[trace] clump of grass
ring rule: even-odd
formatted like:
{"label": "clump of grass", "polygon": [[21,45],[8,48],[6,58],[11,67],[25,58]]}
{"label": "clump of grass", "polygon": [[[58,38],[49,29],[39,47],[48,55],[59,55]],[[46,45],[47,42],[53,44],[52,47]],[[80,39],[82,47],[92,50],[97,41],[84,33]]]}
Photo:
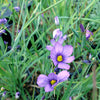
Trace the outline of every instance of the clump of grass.
{"label": "clump of grass", "polygon": [[[0,19],[7,18],[7,23],[0,24],[0,32],[0,87],[1,89],[0,94],[2,99],[14,99],[18,97],[21,100],[40,100],[45,98],[47,100],[51,99],[54,100],[69,100],[70,97],[73,100],[81,100],[79,99],[88,100],[100,100],[100,77],[99,79],[100,73],[100,65],[99,67],[100,59],[100,40],[99,42],[100,36],[100,29],[99,27],[100,23],[99,14],[100,16],[99,7],[99,0],[88,1],[86,0],[46,0],[48,1],[40,0],[18,0],[14,1],[10,0],[0,0]],[[50,41],[53,37],[53,31],[58,28],[62,31],[63,35],[67,35],[67,39],[65,40],[63,45],[73,45],[73,53],[75,60],[69,64],[71,69],[69,70],[70,76],[68,80],[58,85],[54,91],[49,92],[45,92],[44,88],[40,88],[37,84],[37,79],[40,74],[44,74],[47,75],[53,72],[55,67],[51,59],[47,57],[51,54],[46,48],[47,45],[50,45]],[[86,30],[93,32],[93,35],[86,40]],[[55,17],[58,16],[59,20],[59,25],[55,25]],[[85,31],[81,33],[80,24],[83,24]],[[20,7],[18,13],[13,7]],[[3,33],[1,30],[6,30]],[[19,93],[18,95],[15,93]]]}

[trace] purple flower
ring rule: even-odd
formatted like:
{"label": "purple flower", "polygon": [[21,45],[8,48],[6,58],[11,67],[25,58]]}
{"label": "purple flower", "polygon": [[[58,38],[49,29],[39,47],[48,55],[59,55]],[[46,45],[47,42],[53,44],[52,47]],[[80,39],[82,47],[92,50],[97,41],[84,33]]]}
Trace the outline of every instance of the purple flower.
{"label": "purple flower", "polygon": [[73,52],[73,47],[70,45],[66,45],[63,47],[60,43],[56,43],[56,44],[52,50],[51,51],[50,57],[52,60],[55,66],[58,64],[58,68],[65,69],[67,70],[71,67],[67,64],[65,63],[70,63],[75,59],[73,55],[72,57],[71,55]]}
{"label": "purple flower", "polygon": [[42,12],[41,16],[44,17],[44,14]]}
{"label": "purple flower", "polygon": [[51,41],[52,47],[51,45],[47,45],[46,48],[47,49],[50,51],[54,48],[57,43],[62,44],[63,44],[64,40],[66,40],[67,36],[67,35],[62,36],[64,37],[59,38],[59,39],[56,43],[55,39],[51,39]]}
{"label": "purple flower", "polygon": [[62,35],[62,31],[60,31],[59,27],[57,30],[56,28],[53,32],[53,38],[55,39],[59,36],[61,39]]}
{"label": "purple flower", "polygon": [[2,95],[4,98],[6,94],[6,91],[4,91]]}
{"label": "purple flower", "polygon": [[[51,44],[52,44],[52,46],[51,45],[48,45],[46,47],[48,50],[51,51],[56,44],[56,43],[63,44],[64,40],[66,40],[67,37],[67,35],[62,36],[62,31],[60,31],[59,27],[58,29],[56,29],[53,31],[53,39],[51,39]],[[59,37],[59,38],[58,37]],[[57,39],[58,38],[58,39]]]}
{"label": "purple flower", "polygon": [[13,47],[9,46],[8,45],[8,49],[11,49]]}
{"label": "purple flower", "polygon": [[37,83],[39,86],[40,87],[45,87],[45,92],[49,92],[54,90],[54,88],[57,84],[66,80],[67,80],[70,75],[69,72],[65,71],[60,72],[57,76],[55,73],[51,73],[47,76],[43,74],[39,75],[38,80],[37,78]]}
{"label": "purple flower", "polygon": [[1,30],[0,31],[0,37],[3,33],[7,32],[3,29]]}
{"label": "purple flower", "polygon": [[81,32],[85,32],[84,26],[81,24],[80,25]]}
{"label": "purple flower", "polygon": [[17,11],[15,12],[19,12],[20,11],[20,7],[15,7],[13,8]]}
{"label": "purple flower", "polygon": [[58,25],[59,25],[59,19],[57,15],[55,18],[55,24]]}
{"label": "purple flower", "polygon": [[89,61],[92,57],[91,52],[89,55]]}
{"label": "purple flower", "polygon": [[16,92],[15,97],[17,100],[19,98],[20,94],[20,92]]}
{"label": "purple flower", "polygon": [[91,31],[87,30],[86,31],[86,39],[88,40],[89,39],[92,34],[93,36],[93,33]]}
{"label": "purple flower", "polygon": [[20,45],[17,45],[16,49],[17,47],[17,49],[21,47]]}
{"label": "purple flower", "polygon": [[18,32],[19,34],[20,30],[17,31],[14,31],[17,33]]}
{"label": "purple flower", "polygon": [[72,97],[69,97],[69,100],[72,100]]}
{"label": "purple flower", "polygon": [[87,78],[91,75],[88,74],[84,77]]}
{"label": "purple flower", "polygon": [[89,60],[83,60],[83,63],[90,64],[91,62],[92,56],[90,52],[89,56]]}
{"label": "purple flower", "polygon": [[5,18],[1,19],[0,20],[0,24],[6,24],[7,23],[7,19]]}
{"label": "purple flower", "polygon": [[18,34],[20,31],[21,30],[18,30]]}
{"label": "purple flower", "polygon": [[81,46],[81,45],[78,41],[78,45]]}
{"label": "purple flower", "polygon": [[87,41],[89,39],[92,34],[93,36],[93,33],[87,29],[85,30],[83,25],[81,23],[80,26],[81,32],[85,32],[86,30],[86,35],[85,33],[86,37]]}
{"label": "purple flower", "polygon": [[45,99],[45,96],[44,96],[40,99],[43,100]]}
{"label": "purple flower", "polygon": [[90,64],[92,62],[89,60],[83,60],[83,63]]}
{"label": "purple flower", "polygon": [[4,41],[5,46],[7,44],[9,43],[6,41]]}

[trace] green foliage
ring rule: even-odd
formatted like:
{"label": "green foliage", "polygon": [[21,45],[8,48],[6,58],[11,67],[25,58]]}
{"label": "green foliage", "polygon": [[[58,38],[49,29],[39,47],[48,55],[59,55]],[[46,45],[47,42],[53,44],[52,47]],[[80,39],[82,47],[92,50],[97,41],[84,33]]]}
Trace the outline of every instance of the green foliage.
{"label": "green foliage", "polygon": [[[98,100],[100,99],[100,66],[99,61],[98,54],[100,50],[100,40],[99,42],[100,36],[100,14],[99,7],[100,9],[100,4],[99,0],[88,0],[90,1],[84,0],[40,0],[18,0],[13,3],[9,0],[1,0],[0,3],[0,8],[1,14],[0,18],[2,18],[6,17],[13,21],[13,23],[10,29],[8,29],[10,32],[12,37],[11,48],[12,46],[11,50],[7,51],[7,44],[6,47],[1,37],[0,38],[0,87],[4,87],[6,91],[8,91],[7,99],[11,97],[14,100],[15,98],[15,94],[18,90],[21,94],[21,99],[25,100],[29,99],[30,100],[41,100],[42,96],[45,95],[45,99],[47,100],[51,99],[52,100],[65,100],[69,100],[70,96],[74,98],[73,100],[80,100],[82,97],[84,100],[88,100],[88,98],[87,94],[92,91],[93,87],[93,80],[92,82],[93,72],[89,70],[91,70],[95,63],[97,64],[96,73],[96,83],[98,91]],[[59,28],[62,30],[63,34],[67,34],[67,39],[64,44],[72,45],[74,48],[74,52],[75,60],[74,62],[70,64],[71,68],[70,73],[72,69],[73,74],[78,73],[76,80],[73,75],[70,80],[61,83],[54,91],[46,94],[43,88],[39,88],[36,83],[38,75],[40,74],[44,74],[48,75],[50,72],[54,72],[55,67],[52,62],[48,57],[50,54],[50,52],[46,50],[46,45],[51,43],[50,42],[50,38],[51,40],[53,38],[52,34],[54,29],[57,29],[55,28]],[[88,29],[94,33],[92,37],[92,41],[90,40],[87,41],[85,37],[85,33],[82,33],[79,26],[82,22],[85,28],[89,25]],[[83,60],[88,59],[88,56],[90,52],[92,54],[91,63],[92,64],[86,64],[82,62]],[[56,26],[54,22],[54,16],[58,16],[60,21],[60,26]],[[16,12],[13,7],[15,6],[20,6],[20,12]],[[8,9],[13,13],[11,14],[5,15],[4,12],[8,11]],[[92,43],[93,44],[97,44],[97,45],[96,49],[91,48]],[[0,29],[5,28],[3,29],[7,29],[6,27],[7,26],[0,25]],[[81,67],[82,71],[80,74],[78,71],[79,67],[80,69]],[[91,75],[87,78],[84,77],[89,73]],[[5,11],[1,8],[5,6],[7,7]],[[28,9],[29,4],[31,4],[30,12]],[[28,46],[31,41],[31,46],[28,50]],[[16,49],[18,45],[20,45],[20,49]],[[30,94],[29,87],[31,87],[31,92]],[[43,18],[41,15],[42,13],[44,16]],[[28,88],[25,87],[27,84]],[[29,75],[27,71],[31,72],[29,73]],[[91,94],[91,99],[92,97],[92,92]],[[20,32],[17,31],[20,30]],[[80,43],[80,45],[77,44]]]}

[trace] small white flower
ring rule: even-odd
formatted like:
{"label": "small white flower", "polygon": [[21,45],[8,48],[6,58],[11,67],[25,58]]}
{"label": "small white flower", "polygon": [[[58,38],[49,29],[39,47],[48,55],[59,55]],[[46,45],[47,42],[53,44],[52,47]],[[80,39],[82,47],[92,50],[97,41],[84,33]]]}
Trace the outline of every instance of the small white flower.
{"label": "small white flower", "polygon": [[1,91],[5,90],[4,89],[4,87],[1,87]]}
{"label": "small white flower", "polygon": [[59,19],[57,15],[55,18],[55,24],[58,25],[59,25]]}
{"label": "small white flower", "polygon": [[56,28],[53,32],[53,38],[55,38],[55,40],[58,36],[61,37],[62,37],[62,31],[60,31],[59,27],[57,30]]}
{"label": "small white flower", "polygon": [[20,94],[20,92],[16,92],[15,97],[17,100],[19,98]]}

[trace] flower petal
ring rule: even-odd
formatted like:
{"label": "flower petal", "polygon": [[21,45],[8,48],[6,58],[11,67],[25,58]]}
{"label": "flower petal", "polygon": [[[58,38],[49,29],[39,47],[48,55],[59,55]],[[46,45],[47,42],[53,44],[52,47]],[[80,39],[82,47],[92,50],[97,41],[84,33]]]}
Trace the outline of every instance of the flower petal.
{"label": "flower petal", "polygon": [[69,100],[72,100],[72,97],[69,97]]}
{"label": "flower petal", "polygon": [[59,44],[63,44],[64,40],[66,40],[67,36],[68,35],[64,35],[64,36],[59,38],[58,42]]}
{"label": "flower petal", "polygon": [[0,24],[6,24],[7,23],[7,19],[5,18],[1,19],[0,20]]}
{"label": "flower petal", "polygon": [[70,63],[76,58],[73,56],[69,56],[71,57],[67,57],[64,61],[66,63]]}
{"label": "flower petal", "polygon": [[55,45],[55,49],[56,53],[62,53],[63,49],[63,46],[57,42]]}
{"label": "flower petal", "polygon": [[59,25],[59,19],[57,15],[55,18],[55,24],[58,25]]}
{"label": "flower petal", "polygon": [[51,84],[47,84],[45,87],[45,92],[50,92],[54,90],[52,86],[49,85]]}
{"label": "flower petal", "polygon": [[52,46],[48,45],[46,47],[47,50],[51,51],[53,48]]}
{"label": "flower petal", "polygon": [[67,35],[64,35],[63,38],[65,41],[67,37]]}
{"label": "flower petal", "polygon": [[38,87],[45,87],[48,83],[48,77],[45,75],[41,74],[41,76],[40,74],[37,80],[37,84],[40,86]]}
{"label": "flower petal", "polygon": [[86,39],[88,40],[89,39],[92,34],[93,36],[93,32],[92,32],[88,30],[86,30]]}
{"label": "flower petal", "polygon": [[90,31],[88,30],[86,30],[86,39],[89,39],[91,34],[90,35]]}
{"label": "flower petal", "polygon": [[53,32],[53,38],[57,39],[55,38],[59,37],[62,37],[62,31],[60,31],[59,27],[57,30],[56,28]]}
{"label": "flower petal", "polygon": [[65,71],[61,71],[58,75],[57,74],[59,82],[62,82],[68,79],[70,75],[69,72]]}
{"label": "flower petal", "polygon": [[92,62],[90,61],[92,60],[83,60],[82,62],[87,64]]}
{"label": "flower petal", "polygon": [[54,59],[52,59],[53,62],[55,66],[59,63]]}
{"label": "flower petal", "polygon": [[91,35],[93,35],[93,32],[89,31],[91,32]]}
{"label": "flower petal", "polygon": [[84,32],[85,30],[83,25],[81,23],[80,26],[81,32]]}
{"label": "flower petal", "polygon": [[20,11],[20,7],[15,7],[13,8],[17,11],[15,12],[19,12]]}
{"label": "flower petal", "polygon": [[70,45],[65,45],[63,48],[63,54],[68,57],[69,56],[73,53],[73,47]]}
{"label": "flower petal", "polygon": [[53,80],[57,80],[57,75],[54,73],[50,73],[48,76],[49,81]]}
{"label": "flower petal", "polygon": [[51,51],[50,57],[52,60],[55,66],[59,63],[56,61],[56,53],[54,47]]}
{"label": "flower petal", "polygon": [[0,29],[0,35],[1,35],[6,32],[3,28],[1,31]]}
{"label": "flower petal", "polygon": [[56,42],[54,39],[51,39],[51,44],[54,46]]}
{"label": "flower petal", "polygon": [[70,65],[63,63],[59,63],[58,66],[58,68],[63,69],[69,70],[70,69]]}

